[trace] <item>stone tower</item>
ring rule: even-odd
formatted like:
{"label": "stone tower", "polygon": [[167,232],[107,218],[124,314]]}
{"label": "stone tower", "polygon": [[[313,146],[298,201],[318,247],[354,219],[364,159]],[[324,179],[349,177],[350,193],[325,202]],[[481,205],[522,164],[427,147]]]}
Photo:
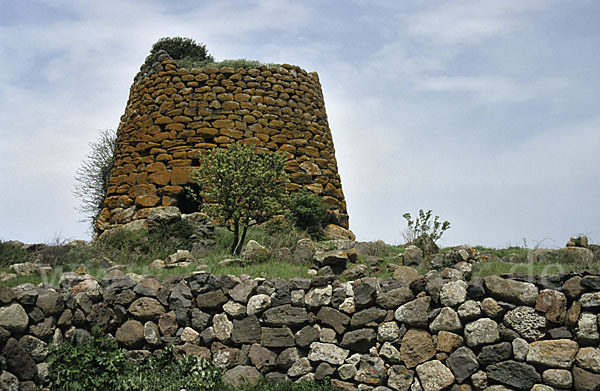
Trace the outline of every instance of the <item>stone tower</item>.
{"label": "stone tower", "polygon": [[131,88],[129,99],[117,131],[116,160],[102,210],[97,224],[100,232],[138,220],[141,224],[152,208],[160,206],[177,206],[184,213],[192,212],[192,206],[187,199],[185,186],[191,183],[190,174],[199,164],[199,156],[202,152],[236,142],[250,144],[266,151],[284,152],[289,157],[285,168],[290,177],[289,190],[294,191],[305,188],[319,195],[329,207],[329,224],[348,229],[348,217],[320,83],[316,73],[308,73],[299,67],[285,64],[278,66],[260,66],[250,69],[228,67],[190,70],[182,68],[163,51],[156,64],[137,75]]}

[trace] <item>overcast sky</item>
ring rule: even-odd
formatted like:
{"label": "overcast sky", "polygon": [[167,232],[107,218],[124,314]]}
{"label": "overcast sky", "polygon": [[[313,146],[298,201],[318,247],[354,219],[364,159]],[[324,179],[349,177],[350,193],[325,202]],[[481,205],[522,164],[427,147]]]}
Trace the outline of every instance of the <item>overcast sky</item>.
{"label": "overcast sky", "polygon": [[101,129],[116,128],[125,108],[132,81],[154,42],[164,36],[185,36],[205,44],[216,60],[244,58],[273,63],[291,63],[319,73],[352,227],[359,240],[381,240],[400,245],[406,224],[401,214],[428,208],[453,225],[440,241],[443,246],[465,243],[500,247],[541,242],[547,247],[562,247],[570,236],[585,233],[596,244],[600,238],[600,2],[583,0],[409,1],[346,0],[182,1],[134,0],[1,0],[0,11],[0,240],[17,239],[26,242],[49,242],[54,238],[89,239],[88,227],[77,210],[80,201],[73,195],[75,173]]}

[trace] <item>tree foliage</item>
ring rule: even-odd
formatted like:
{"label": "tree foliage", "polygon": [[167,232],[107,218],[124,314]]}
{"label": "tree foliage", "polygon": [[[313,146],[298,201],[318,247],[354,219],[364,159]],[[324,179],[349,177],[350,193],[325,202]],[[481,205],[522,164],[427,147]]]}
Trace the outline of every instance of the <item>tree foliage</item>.
{"label": "tree foliage", "polygon": [[90,151],[83,161],[75,176],[76,183],[73,193],[80,199],[81,203],[79,210],[86,214],[86,219],[90,220],[92,231],[96,232],[96,222],[102,209],[112,170],[114,166],[115,160],[114,154],[116,146],[116,132],[112,129],[108,129],[100,132],[97,140],[90,143]]}
{"label": "tree foliage", "polygon": [[289,203],[289,214],[297,227],[307,231],[311,234],[319,234],[322,230],[321,224],[328,218],[327,212],[327,206],[318,195],[310,191],[304,189],[291,195]]}
{"label": "tree foliage", "polygon": [[261,151],[255,151],[253,147],[235,143],[230,145],[228,149],[216,148],[202,155],[200,159],[200,167],[192,172],[192,177],[200,187],[197,194],[188,188],[189,193],[198,201],[202,203],[202,208],[212,217],[232,231],[234,235],[231,250],[232,254],[239,255],[249,226],[262,223],[268,220],[273,216],[283,212],[283,203],[287,194],[285,188],[287,177],[284,168],[286,156],[279,153],[265,153]]}
{"label": "tree foliage", "polygon": [[198,44],[192,38],[176,37],[162,37],[153,46],[148,57],[147,57],[144,64],[151,65],[157,61],[159,50],[165,50],[170,55],[173,60],[182,60],[187,59],[196,62],[211,62],[215,60],[208,52],[204,44]]}

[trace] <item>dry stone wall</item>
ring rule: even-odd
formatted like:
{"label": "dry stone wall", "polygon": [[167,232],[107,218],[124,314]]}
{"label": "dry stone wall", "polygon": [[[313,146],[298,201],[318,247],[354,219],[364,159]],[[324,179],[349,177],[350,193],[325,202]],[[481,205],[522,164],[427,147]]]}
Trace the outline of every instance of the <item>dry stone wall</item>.
{"label": "dry stone wall", "polygon": [[171,276],[162,281],[150,276],[132,278],[115,270],[100,281],[73,273],[63,274],[59,288],[45,289],[29,286],[12,289],[0,286],[0,390],[16,384],[21,389],[35,389],[49,369],[46,361],[48,345],[84,338],[93,325],[100,326],[136,358],[147,356],[167,345],[174,345],[175,353],[205,357],[226,371],[225,378],[231,381],[244,377],[250,379],[263,375],[271,381],[294,381],[299,379],[328,377],[343,390],[461,391],[558,390],[596,391],[600,386],[599,310],[600,306],[600,275],[572,274],[511,279],[491,276],[467,282],[460,277],[468,274],[468,264],[417,277],[405,282],[368,278],[342,283],[335,276],[283,279],[198,273],[190,276]]}
{"label": "dry stone wall", "polygon": [[320,83],[316,73],[308,73],[297,66],[287,65],[249,69],[227,67],[189,70],[181,68],[164,52],[150,72],[139,74],[131,87],[129,100],[117,132],[116,162],[98,222],[99,231],[146,218],[151,208],[159,206],[177,206],[188,214],[184,187],[191,183],[190,173],[198,164],[199,154],[216,147],[225,147],[234,142],[253,145],[262,150],[282,152],[288,156],[286,168],[290,178],[289,190],[294,191],[305,188],[319,195],[330,208],[330,223],[348,229],[348,217]]}

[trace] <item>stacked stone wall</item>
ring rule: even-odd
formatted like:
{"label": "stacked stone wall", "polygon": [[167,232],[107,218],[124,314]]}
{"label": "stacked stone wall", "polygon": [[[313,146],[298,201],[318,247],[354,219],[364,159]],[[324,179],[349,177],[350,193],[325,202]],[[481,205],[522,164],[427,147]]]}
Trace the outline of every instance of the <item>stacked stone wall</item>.
{"label": "stacked stone wall", "polygon": [[370,278],[342,283],[334,276],[285,280],[199,273],[189,276],[171,276],[162,281],[149,276],[132,278],[116,271],[99,281],[72,273],[63,274],[59,288],[47,289],[25,286],[15,290],[0,286],[0,389],[35,389],[48,369],[46,362],[48,345],[85,338],[92,326],[97,325],[113,337],[136,358],[147,356],[168,345],[174,345],[175,353],[205,357],[224,370],[226,379],[265,377],[272,381],[293,381],[306,378],[331,378],[333,383],[345,390],[360,389],[430,391],[453,390],[501,391],[512,390],[550,391],[555,390],[595,391],[600,386],[600,354],[598,329],[600,301],[600,276],[581,274],[534,277],[523,280],[491,276],[466,282],[460,278],[463,271],[450,269],[445,273],[431,272],[408,283]]}
{"label": "stacked stone wall", "polygon": [[101,231],[147,217],[150,209],[157,206],[176,206],[188,213],[185,185],[191,185],[190,172],[199,165],[199,154],[216,147],[225,147],[234,142],[248,144],[265,151],[285,153],[288,158],[286,169],[290,179],[289,190],[296,191],[305,188],[319,195],[330,208],[330,223],[348,229],[348,217],[320,83],[316,73],[309,73],[296,66],[286,65],[248,69],[227,67],[189,70],[181,68],[164,53],[149,73],[139,73],[131,88],[129,99],[117,133],[116,161],[97,226]]}

